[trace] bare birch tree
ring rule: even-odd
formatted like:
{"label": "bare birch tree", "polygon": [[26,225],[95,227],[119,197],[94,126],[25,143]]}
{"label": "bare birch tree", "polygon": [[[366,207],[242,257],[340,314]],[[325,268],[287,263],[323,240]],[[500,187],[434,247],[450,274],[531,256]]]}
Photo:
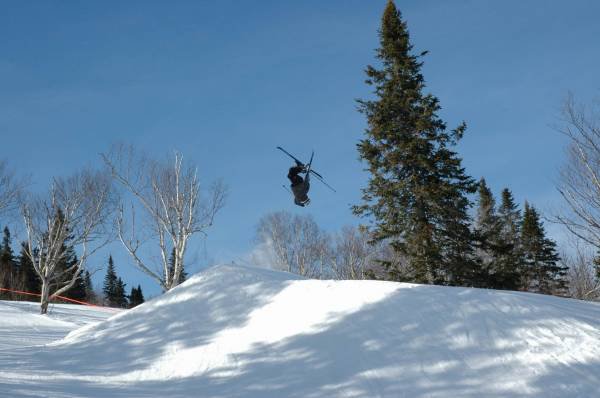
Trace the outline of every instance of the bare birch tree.
{"label": "bare birch tree", "polygon": [[268,214],[261,218],[257,227],[256,238],[257,242],[272,251],[273,262],[272,267],[301,275],[306,277],[317,278],[326,277],[329,273],[329,265],[330,253],[329,236],[321,230],[312,217],[308,216],[293,216],[287,212],[282,211]]}
{"label": "bare birch tree", "polygon": [[412,270],[406,258],[391,247],[389,240],[374,241],[372,236],[368,229],[364,227],[345,226],[335,236],[332,251],[331,267],[336,279],[377,279],[390,280],[389,270],[394,270],[393,280],[410,280],[412,276]]}
{"label": "bare birch tree", "polygon": [[373,271],[376,266],[377,256],[381,254],[380,245],[370,243],[371,238],[366,230],[350,226],[345,226],[340,232],[335,235],[332,251],[331,266],[336,279],[366,279],[368,270]]}
{"label": "bare birch tree", "polygon": [[592,301],[600,299],[600,279],[598,279],[596,264],[594,264],[594,257],[590,250],[586,250],[581,244],[574,244],[574,254],[562,254],[563,261],[569,268],[567,275],[568,289],[570,296],[577,299]]}
{"label": "bare birch tree", "polygon": [[[107,222],[114,207],[114,200],[110,176],[100,172],[84,171],[69,178],[63,179],[54,179],[47,198],[33,198],[23,201],[21,209],[27,235],[26,244],[26,253],[42,283],[42,288],[40,301],[42,314],[46,314],[49,301],[53,296],[57,296],[69,290],[82,275],[89,257],[110,240],[110,231]],[[78,250],[78,260],[63,270],[59,269],[66,241]]]}
{"label": "bare birch tree", "polygon": [[[122,204],[117,219],[118,237],[138,268],[156,281],[165,292],[179,283],[190,238],[197,233],[206,234],[206,230],[213,225],[216,214],[225,205],[226,189],[222,182],[213,183],[203,194],[196,167],[183,163],[183,156],[177,152],[169,162],[158,161],[137,153],[130,147],[115,147],[110,153],[101,155],[114,179],[133,196],[132,205],[126,210]],[[153,241],[158,248],[159,260],[154,259],[141,249],[146,241]],[[142,223],[136,218],[136,208],[142,211]]]}
{"label": "bare birch tree", "polygon": [[556,216],[556,221],[562,224],[572,233],[580,239],[595,247],[600,249],[600,106],[596,105],[590,108],[576,104],[572,96],[569,96],[565,102],[563,110],[564,124],[559,130],[569,138],[569,145],[567,149],[567,161],[561,170],[558,190],[566,203],[566,211]]}
{"label": "bare birch tree", "polygon": [[0,161],[0,216],[16,208],[18,204],[18,200],[23,188],[23,184],[17,179],[12,171],[8,167],[6,161]]}

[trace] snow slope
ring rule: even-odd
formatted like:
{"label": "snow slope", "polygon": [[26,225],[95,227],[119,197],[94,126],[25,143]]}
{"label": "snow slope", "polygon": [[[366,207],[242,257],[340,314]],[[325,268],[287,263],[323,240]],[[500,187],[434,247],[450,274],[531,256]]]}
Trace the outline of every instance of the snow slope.
{"label": "snow slope", "polygon": [[[307,280],[285,273],[238,266],[219,266],[195,276],[174,290],[132,310],[72,331],[63,339],[46,346],[26,346],[2,347],[0,351],[0,397],[245,397],[266,398],[305,397],[600,397],[600,305],[525,293],[368,281],[327,281]],[[7,317],[18,327],[21,320],[0,304],[0,333],[17,329],[3,323]],[[55,330],[65,331],[59,320]]]}
{"label": "snow slope", "polygon": [[60,339],[73,330],[84,325],[104,320],[120,311],[115,309],[92,307],[84,307],[77,305],[49,304],[49,316],[40,316],[40,303],[28,302],[0,301],[0,352],[17,347],[25,346],[40,345]]}

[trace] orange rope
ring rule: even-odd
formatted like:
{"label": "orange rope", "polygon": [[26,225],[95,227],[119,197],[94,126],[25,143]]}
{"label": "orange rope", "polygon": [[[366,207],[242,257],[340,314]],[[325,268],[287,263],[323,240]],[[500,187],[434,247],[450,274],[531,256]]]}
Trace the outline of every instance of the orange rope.
{"label": "orange rope", "polygon": [[[110,307],[107,307],[90,303],[69,298],[63,296],[59,296],[51,295],[48,300],[56,299],[57,298],[69,302],[71,302],[83,305],[105,309],[118,310]],[[9,292],[26,295],[41,297],[41,294],[22,291],[9,289],[5,288],[0,288],[0,291],[4,291]]]}

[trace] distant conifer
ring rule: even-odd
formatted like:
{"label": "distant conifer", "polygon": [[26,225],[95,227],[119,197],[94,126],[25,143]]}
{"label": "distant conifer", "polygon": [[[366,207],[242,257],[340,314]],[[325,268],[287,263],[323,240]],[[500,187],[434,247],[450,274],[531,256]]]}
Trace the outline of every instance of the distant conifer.
{"label": "distant conifer", "polygon": [[137,286],[139,287],[135,288],[132,287],[131,292],[129,296],[129,307],[132,308],[136,307],[138,305],[143,304],[145,300],[143,294],[142,289],[140,285]]}
{"label": "distant conifer", "polygon": [[123,308],[127,308],[129,303],[127,298],[125,289],[126,285],[119,276],[116,282],[115,288],[114,299],[114,303],[113,303],[115,307]]}
{"label": "distant conifer", "polygon": [[[171,276],[174,275],[174,270],[175,254],[175,250],[173,249],[169,258],[169,273]],[[185,270],[184,264],[182,264],[182,267],[178,283],[178,285],[182,283],[186,280],[188,275],[186,271]]]}
{"label": "distant conifer", "polygon": [[500,252],[504,248],[500,239],[502,225],[496,211],[495,199],[484,178],[480,178],[478,189],[477,211],[475,219],[474,230],[476,239],[477,255],[479,266],[479,275],[475,286],[497,288],[500,271]]}
{"label": "distant conifer", "polygon": [[525,208],[523,216],[521,231],[521,241],[524,263],[524,268],[521,274],[523,279],[522,285],[526,290],[548,294],[555,294],[563,292],[566,285],[565,276],[567,271],[566,267],[559,263],[560,258],[556,251],[556,243],[546,237],[545,231],[537,210],[532,206],[525,202]]}
{"label": "distant conifer", "polygon": [[[27,253],[28,249],[26,244],[22,242],[20,252],[16,260],[19,265],[21,290],[30,293],[39,294],[41,290],[41,282],[36,272],[29,256]],[[19,298],[20,300],[35,301],[39,301],[39,298],[29,295],[24,295]],[[34,250],[34,257],[37,257],[37,250]]]}
{"label": "distant conifer", "polygon": [[93,284],[91,278],[90,272],[86,270],[84,274],[84,278],[85,294],[85,301],[91,303],[96,303],[97,299],[96,293],[93,287]]}
{"label": "distant conifer", "polygon": [[112,306],[116,306],[117,298],[116,300],[117,281],[117,277],[112,256],[109,256],[107,270],[104,280],[102,292],[103,292],[106,303],[106,305]]}
{"label": "distant conifer", "polygon": [[[13,251],[11,247],[11,238],[9,229],[6,226],[3,231],[3,237],[0,246],[0,287],[13,290],[18,290],[17,282],[19,279],[19,272],[18,265],[15,259]],[[7,299],[15,299],[15,293],[0,291],[0,298]]]}

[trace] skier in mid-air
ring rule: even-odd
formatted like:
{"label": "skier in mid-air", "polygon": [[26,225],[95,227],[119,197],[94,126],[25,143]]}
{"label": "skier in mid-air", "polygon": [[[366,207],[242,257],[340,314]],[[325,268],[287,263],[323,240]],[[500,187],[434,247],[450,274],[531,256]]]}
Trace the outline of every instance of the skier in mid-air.
{"label": "skier in mid-air", "polygon": [[[294,197],[294,203],[299,206],[303,207],[309,204],[310,200],[307,195],[310,188],[310,175],[313,175],[326,186],[334,192],[336,191],[325,182],[321,174],[312,169],[312,163],[314,152],[311,155],[310,159],[307,164],[305,164],[281,147],[277,146],[278,149],[290,157],[295,161],[296,165],[289,168],[288,174],[287,176],[291,183],[291,191]],[[304,177],[299,175],[303,173]]]}
{"label": "skier in mid-air", "polygon": [[[309,173],[306,173],[307,169],[305,165],[298,161],[296,161],[296,165],[290,168],[287,176],[291,183],[291,190],[294,196],[294,203],[299,206],[303,207],[308,204],[310,200],[307,195],[310,188]],[[305,172],[306,174],[305,178],[304,178],[298,174]]]}

